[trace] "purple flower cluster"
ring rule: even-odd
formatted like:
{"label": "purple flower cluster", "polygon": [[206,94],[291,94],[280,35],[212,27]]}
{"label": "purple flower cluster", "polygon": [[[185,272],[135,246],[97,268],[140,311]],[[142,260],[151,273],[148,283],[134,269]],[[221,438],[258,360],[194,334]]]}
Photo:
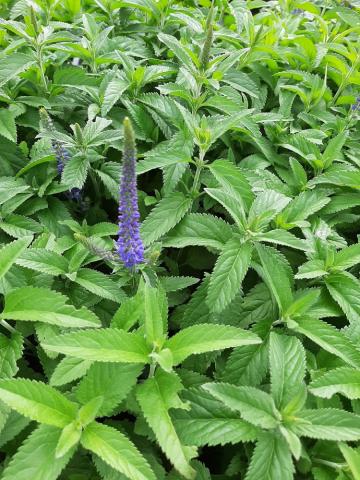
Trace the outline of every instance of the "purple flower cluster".
{"label": "purple flower cluster", "polygon": [[354,111],[360,111],[360,95],[358,98],[357,96],[355,103],[351,105],[351,110]]}
{"label": "purple flower cluster", "polygon": [[[63,172],[65,164],[69,161],[71,157],[68,151],[62,144],[62,143],[55,139],[52,139],[51,142],[53,150],[55,154],[57,165],[57,170],[60,177]],[[51,132],[55,132],[55,128],[52,119],[44,108],[40,108],[40,115],[43,126],[45,129]],[[74,188],[67,192],[67,197],[72,200],[81,201],[82,197],[82,191],[78,188]]]}
{"label": "purple flower cluster", "polygon": [[140,217],[138,207],[136,176],[136,151],[135,138],[131,123],[129,118],[124,118],[124,138],[123,161],[120,189],[119,214],[118,218],[119,222],[119,228],[117,244],[117,251],[121,260],[128,269],[144,262],[144,249],[140,234],[140,225],[139,221]]}

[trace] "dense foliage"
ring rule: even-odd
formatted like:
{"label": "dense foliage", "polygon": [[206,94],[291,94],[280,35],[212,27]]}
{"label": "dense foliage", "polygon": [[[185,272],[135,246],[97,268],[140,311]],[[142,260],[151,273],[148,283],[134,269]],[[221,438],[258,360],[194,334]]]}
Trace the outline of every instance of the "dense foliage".
{"label": "dense foliage", "polygon": [[357,234],[360,224],[360,1],[233,0],[95,0],[1,0],[0,5],[0,429],[1,480],[173,480],[182,479],[213,480],[360,480],[360,245]]}

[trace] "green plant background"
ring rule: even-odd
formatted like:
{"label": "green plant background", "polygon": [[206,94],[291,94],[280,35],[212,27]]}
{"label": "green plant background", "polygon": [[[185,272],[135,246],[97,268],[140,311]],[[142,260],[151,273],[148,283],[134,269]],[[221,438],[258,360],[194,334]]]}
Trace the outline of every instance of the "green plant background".
{"label": "green plant background", "polygon": [[[360,480],[360,246],[358,239],[360,220],[360,1],[355,1],[210,0],[1,0],[0,7],[0,468],[2,480],[181,480],[292,480]],[[146,261],[137,271],[124,268],[114,250],[123,143],[123,118],[130,117],[135,131],[138,154],[137,168],[142,239],[146,249]],[[53,146],[57,143],[70,155],[60,178]],[[41,123],[39,109],[45,109],[53,121],[52,129]],[[81,199],[72,199],[69,190],[81,188]]]}

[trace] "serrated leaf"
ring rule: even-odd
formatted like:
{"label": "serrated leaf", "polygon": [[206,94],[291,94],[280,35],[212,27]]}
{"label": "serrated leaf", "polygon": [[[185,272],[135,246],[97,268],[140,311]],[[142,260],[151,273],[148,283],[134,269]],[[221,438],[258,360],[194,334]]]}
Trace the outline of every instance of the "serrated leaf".
{"label": "serrated leaf", "polygon": [[98,331],[90,329],[78,332],[61,335],[57,337],[52,338],[50,343],[43,344],[43,347],[49,350],[84,359],[89,360],[104,362],[137,363],[148,363],[148,354],[152,351],[147,345],[143,335],[136,333],[130,333],[120,330],[112,328],[105,328]]}
{"label": "serrated leaf", "polygon": [[75,155],[69,160],[65,164],[62,174],[62,182],[66,185],[68,185],[70,189],[75,188],[82,189],[85,183],[89,167],[89,163],[88,159],[80,155]]}
{"label": "serrated leaf", "polygon": [[182,330],[164,343],[164,348],[169,348],[173,355],[174,365],[180,363],[190,355],[219,350],[243,345],[256,344],[261,343],[261,339],[252,333],[235,327],[225,325],[203,324],[189,327]]}
{"label": "serrated leaf", "polygon": [[8,109],[2,108],[0,111],[0,135],[4,137],[12,142],[17,143],[17,131],[16,127],[15,118],[12,112]]}
{"label": "serrated leaf", "polygon": [[23,340],[21,334],[17,333],[13,333],[10,338],[0,333],[0,378],[11,378],[16,374],[18,370],[17,361],[21,358],[23,349]]}
{"label": "serrated leaf", "polygon": [[0,251],[0,280],[4,276],[14,263],[17,259],[29,245],[32,241],[32,237],[24,237],[24,238],[16,240],[2,247]]}
{"label": "serrated leaf", "polygon": [[66,259],[57,253],[43,248],[30,248],[21,254],[16,260],[16,264],[20,265],[24,267],[32,269],[39,272],[51,275],[58,275],[65,274],[68,270],[68,263]]}
{"label": "serrated leaf", "polygon": [[184,446],[181,442],[176,431],[169,413],[170,408],[178,408],[182,406],[178,397],[178,392],[182,389],[180,381],[176,375],[157,370],[155,376],[146,380],[137,390],[137,399],[147,422],[154,432],[157,440],[162,449],[168,458],[179,472],[186,478],[190,480],[194,477],[194,471],[189,462],[196,454],[196,449],[193,447]]}
{"label": "serrated leaf", "polygon": [[190,402],[191,409],[187,410],[178,410],[174,411],[173,416],[175,425],[183,442],[192,443],[198,446],[208,445],[212,446],[217,445],[224,445],[230,443],[235,444],[239,442],[245,442],[255,440],[259,431],[254,426],[240,418],[238,413],[226,407],[223,403],[216,399],[202,388],[188,390],[184,396],[186,400]]}
{"label": "serrated leaf", "polygon": [[125,365],[114,363],[104,363],[96,362],[91,366],[86,375],[80,382],[76,390],[76,397],[83,405],[91,400],[102,395],[104,397],[103,402],[98,412],[98,416],[108,416],[126,397],[132,388],[136,383],[138,375],[141,373],[142,367],[138,365]]}
{"label": "serrated leaf", "polygon": [[347,272],[338,272],[328,275],[325,279],[325,283],[330,294],[339,305],[344,312],[350,322],[359,322],[360,318],[360,284],[359,280]]}
{"label": "serrated leaf", "polygon": [[181,192],[173,192],[162,199],[150,213],[141,225],[141,235],[145,245],[149,245],[166,233],[178,223],[183,218],[190,208],[192,203],[192,199],[184,196]]}
{"label": "serrated leaf", "polygon": [[175,228],[168,233],[162,243],[165,246],[169,247],[182,248],[191,245],[205,246],[214,248],[221,250],[229,239],[233,236],[233,231],[230,225],[220,218],[207,214],[201,214],[191,213],[186,216]]}
{"label": "serrated leaf", "polygon": [[92,363],[90,360],[86,360],[75,358],[69,357],[65,357],[58,363],[53,372],[50,379],[50,385],[55,386],[61,386],[74,381],[84,376],[90,367]]}
{"label": "serrated leaf", "polygon": [[346,367],[342,367],[330,370],[314,380],[309,386],[310,391],[315,395],[324,398],[331,398],[334,394],[339,393],[350,399],[356,399],[360,398],[360,371]]}
{"label": "serrated leaf", "polygon": [[245,477],[245,480],[257,480],[261,479],[272,480],[293,480],[294,468],[289,448],[284,438],[270,433],[263,433],[259,439],[255,448],[248,471]]}
{"label": "serrated leaf", "polygon": [[225,245],[215,265],[211,278],[208,290],[207,303],[211,310],[219,313],[231,302],[237,293],[241,290],[242,282],[246,274],[251,261],[252,247],[250,243],[241,244],[239,237],[232,237]]}
{"label": "serrated leaf", "polygon": [[340,250],[335,253],[334,260],[332,266],[337,269],[344,270],[349,268],[359,263],[360,263],[360,242],[355,244],[351,245]]}
{"label": "serrated leaf", "polygon": [[296,422],[292,423],[292,430],[299,435],[317,439],[322,439],[338,441],[355,441],[360,439],[360,416],[354,414],[346,411],[333,408],[320,408],[311,410],[304,410],[296,415]]}
{"label": "serrated leaf", "polygon": [[116,429],[106,425],[94,422],[87,426],[82,435],[81,440],[82,446],[96,454],[112,467],[118,471],[125,474],[130,480],[157,480],[149,465],[145,459],[130,440],[126,436]]}
{"label": "serrated leaf", "polygon": [[68,328],[70,327],[75,328],[100,326],[100,322],[95,314],[85,307],[77,309],[71,305],[66,304],[68,298],[59,293],[45,288],[28,287],[25,287],[14,290],[5,296],[5,307],[0,317],[4,319],[41,322],[62,326]]}
{"label": "serrated leaf", "polygon": [[256,244],[256,249],[260,259],[263,269],[264,282],[265,281],[278,304],[280,311],[285,311],[291,302],[293,297],[292,292],[291,285],[284,267],[279,261],[274,250],[270,247],[266,247],[260,244]]}
{"label": "serrated leaf", "polygon": [[3,480],[29,480],[30,477],[34,480],[56,480],[70,459],[75,450],[70,450],[66,455],[59,459],[55,457],[55,450],[62,431],[55,427],[46,425],[41,425],[25,440],[18,450],[13,456],[10,462],[5,469],[2,476]]}
{"label": "serrated leaf", "polygon": [[113,281],[108,276],[103,273],[99,271],[87,268],[82,268],[78,270],[74,281],[92,293],[106,299],[119,303],[125,298],[125,295],[118,285]]}
{"label": "serrated leaf", "polygon": [[9,380],[0,380],[0,389],[2,401],[19,413],[41,423],[56,426],[62,428],[75,419],[77,409],[75,404],[68,399],[53,388],[41,382],[27,379],[18,378]]}
{"label": "serrated leaf", "polygon": [[339,357],[346,363],[356,368],[360,368],[360,350],[341,332],[331,325],[321,320],[307,317],[297,319],[295,324],[290,326],[296,331],[303,334],[327,351]]}
{"label": "serrated leaf", "polygon": [[298,392],[301,387],[304,379],[306,366],[305,359],[305,351],[300,341],[295,337],[291,337],[277,334],[273,332],[270,335],[269,347],[271,386],[271,392],[275,402],[280,411],[285,407],[288,403]]}
{"label": "serrated leaf", "polygon": [[240,412],[243,419],[254,425],[267,429],[276,428],[281,417],[272,398],[268,393],[253,387],[245,387],[222,383],[208,383],[202,386],[207,391],[216,398],[225,404],[230,409]]}

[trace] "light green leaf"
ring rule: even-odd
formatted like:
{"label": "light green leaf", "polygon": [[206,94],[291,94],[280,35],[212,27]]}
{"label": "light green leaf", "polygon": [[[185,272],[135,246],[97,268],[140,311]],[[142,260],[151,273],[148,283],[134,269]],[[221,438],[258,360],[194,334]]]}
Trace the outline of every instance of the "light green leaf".
{"label": "light green leaf", "polygon": [[203,214],[191,213],[186,216],[175,228],[168,233],[162,243],[164,246],[168,247],[183,248],[190,245],[204,246],[214,248],[221,250],[229,239],[232,237],[233,233],[232,227],[222,219],[208,214]]}
{"label": "light green leaf", "polygon": [[23,340],[21,334],[17,333],[13,333],[10,337],[0,334],[0,378],[11,378],[17,373],[18,369],[16,361],[21,358],[23,349]]}
{"label": "light green leaf", "polygon": [[305,360],[305,351],[301,343],[297,338],[284,335],[280,335],[273,332],[270,335],[269,349],[270,365],[271,387],[271,392],[277,407],[281,410],[289,403],[302,387],[305,374],[306,365]]}
{"label": "light green leaf", "polygon": [[10,462],[5,469],[2,475],[2,480],[30,480],[56,480],[74,453],[74,449],[70,450],[66,455],[59,459],[55,457],[55,450],[62,431],[55,427],[46,425],[41,425],[26,439],[12,458]]}
{"label": "light green leaf", "polygon": [[146,339],[149,344],[154,345],[161,345],[163,341],[164,333],[164,325],[161,313],[159,301],[158,289],[152,287],[147,283],[145,283],[144,288],[144,308],[145,316],[144,314],[145,333]]}
{"label": "light green leaf", "polygon": [[239,237],[232,237],[225,245],[216,263],[211,278],[207,298],[207,303],[211,310],[219,313],[233,300],[237,293],[241,290],[242,282],[246,274],[250,264],[252,251],[252,247],[250,243],[241,244]]}
{"label": "light green leaf", "polygon": [[296,249],[302,251],[307,251],[308,247],[305,241],[296,237],[296,236],[289,232],[285,230],[280,229],[276,229],[268,232],[259,233],[254,236],[254,239],[261,242],[265,242],[274,244],[281,245]]}
{"label": "light green leaf", "polygon": [[161,200],[150,213],[144,221],[141,228],[141,235],[145,245],[147,246],[155,241],[174,227],[175,227],[188,211],[192,204],[192,199],[184,196],[181,192],[173,192]]}
{"label": "light green leaf", "polygon": [[51,343],[42,344],[45,349],[84,359],[102,362],[141,363],[147,363],[151,349],[147,345],[143,335],[136,333],[129,333],[121,330],[110,328],[106,328],[99,330],[90,329],[78,332],[66,334],[51,338]]}
{"label": "light green leaf", "polygon": [[33,64],[35,63],[35,57],[21,53],[16,52],[9,55],[4,58],[2,58],[0,68],[0,86],[3,85]]}
{"label": "light green leaf", "polygon": [[91,400],[102,395],[104,396],[103,402],[98,412],[98,416],[108,416],[126,397],[135,384],[140,373],[141,373],[142,367],[138,365],[110,363],[104,363],[96,362],[91,366],[86,375],[80,382],[76,390],[76,397],[83,405]]}
{"label": "light green leaf", "polygon": [[99,271],[91,269],[85,268],[81,268],[77,273],[76,277],[74,281],[92,293],[106,299],[119,303],[125,298],[125,294],[115,282],[107,275]]}
{"label": "light green leaf", "polygon": [[325,350],[342,359],[346,363],[356,368],[360,368],[360,350],[340,331],[333,326],[321,320],[308,317],[303,317],[291,322],[290,327],[296,331],[303,334]]}
{"label": "light green leaf", "polygon": [[332,273],[325,278],[325,283],[330,294],[339,305],[344,312],[350,322],[360,322],[360,281],[348,272],[335,272],[337,273]]}
{"label": "light green leaf", "polygon": [[190,355],[219,350],[243,345],[256,344],[261,343],[261,339],[252,333],[235,327],[224,325],[206,324],[202,324],[185,328],[165,342],[164,348],[169,348],[173,355],[174,365],[181,363],[186,358]]}
{"label": "light green leaf", "polygon": [[235,195],[242,206],[245,213],[249,210],[254,198],[251,188],[246,178],[238,167],[226,160],[217,160],[210,165],[211,171],[221,186]]}
{"label": "light green leaf", "polygon": [[74,381],[84,376],[92,364],[91,360],[86,360],[70,357],[65,357],[58,363],[53,372],[50,379],[50,385],[55,386],[61,386]]}
{"label": "light green leaf", "polygon": [[20,265],[27,268],[47,274],[56,276],[58,275],[65,274],[68,270],[68,261],[62,256],[55,252],[48,250],[44,248],[31,248],[22,253],[16,261],[16,264]]}
{"label": "light green leaf", "polygon": [[245,477],[245,480],[281,480],[293,480],[294,468],[290,451],[285,439],[276,435],[268,433],[261,435],[258,441],[253,454],[249,468]]}
{"label": "light green leaf", "polygon": [[81,155],[76,155],[68,160],[65,164],[62,174],[62,183],[69,186],[69,188],[75,188],[82,189],[85,183],[89,167],[89,161]]}
{"label": "light green leaf", "polygon": [[24,237],[24,238],[16,240],[2,247],[0,251],[0,279],[4,276],[14,263],[16,260],[32,241],[32,237]]}
{"label": "light green leaf", "polygon": [[320,408],[311,410],[304,410],[298,413],[294,422],[291,427],[294,432],[301,436],[305,436],[311,438],[338,441],[355,441],[360,439],[360,416],[354,414],[346,411],[333,408]]}
{"label": "light green leaf", "polygon": [[253,387],[245,387],[222,383],[207,383],[202,387],[209,392],[217,399],[223,402],[230,409],[240,412],[243,419],[257,426],[267,429],[276,428],[281,418],[280,414],[277,410],[274,402],[272,398],[268,393]]}
{"label": "light green leaf", "polygon": [[193,447],[184,446],[181,442],[176,431],[169,413],[169,409],[174,408],[183,408],[183,404],[180,401],[178,394],[182,387],[180,381],[176,375],[157,370],[155,376],[146,380],[137,390],[137,399],[147,422],[154,432],[158,442],[165,454],[179,472],[186,478],[190,480],[194,477],[194,471],[189,462],[196,454],[196,449]]}
{"label": "light green leaf", "polygon": [[355,480],[360,480],[360,453],[358,449],[354,450],[356,449],[350,447],[346,444],[344,443],[340,443],[339,448],[345,459]]}
{"label": "light green leaf", "polygon": [[335,253],[334,261],[332,267],[343,270],[347,269],[359,263],[360,263],[360,242],[355,244],[351,245],[340,250]]}
{"label": "light green leaf", "polygon": [[312,381],[309,387],[310,391],[315,395],[324,398],[330,398],[335,394],[339,393],[350,399],[356,399],[360,398],[360,371],[347,367],[340,367],[329,371]]}
{"label": "light green leaf", "polygon": [[68,298],[57,292],[44,288],[28,287],[24,287],[11,291],[5,298],[5,307],[0,317],[4,319],[42,322],[65,327],[79,328],[100,326],[100,321],[94,313],[85,307],[77,309],[71,305],[66,305]]}
{"label": "light green leaf", "polygon": [[293,296],[290,282],[285,268],[277,256],[277,252],[273,248],[264,246],[260,244],[256,244],[256,249],[262,265],[263,278],[277,302],[281,312],[285,311],[292,301]]}
{"label": "light green leaf", "polygon": [[97,455],[113,468],[122,473],[132,480],[157,480],[149,465],[145,459],[130,440],[126,436],[116,429],[106,425],[94,422],[87,426],[82,435],[81,439],[81,443],[83,447],[91,451]]}
{"label": "light green leaf", "polygon": [[68,399],[53,388],[41,382],[27,379],[22,379],[18,378],[9,380],[0,380],[0,384],[1,400],[19,413],[41,423],[52,425],[62,428],[75,419],[77,409],[75,404]]}
{"label": "light green leaf", "polygon": [[5,108],[0,108],[0,135],[4,137],[12,142],[17,143],[17,132],[14,114],[10,110]]}
{"label": "light green leaf", "polygon": [[211,445],[224,445],[230,443],[235,444],[239,442],[248,442],[256,439],[258,432],[257,428],[241,419],[237,413],[227,407],[212,395],[201,388],[195,388],[187,391],[184,395],[186,400],[190,402],[191,409],[187,410],[178,410],[174,411],[173,416],[175,425],[183,442],[195,444],[196,446]]}

